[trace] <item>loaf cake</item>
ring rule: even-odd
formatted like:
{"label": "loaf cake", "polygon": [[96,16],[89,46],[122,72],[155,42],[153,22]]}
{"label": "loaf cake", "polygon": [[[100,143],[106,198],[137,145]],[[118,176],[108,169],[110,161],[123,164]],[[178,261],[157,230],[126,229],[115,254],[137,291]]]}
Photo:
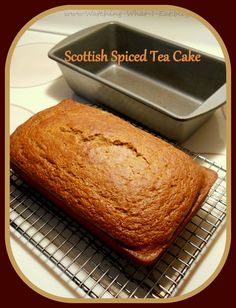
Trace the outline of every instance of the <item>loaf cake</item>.
{"label": "loaf cake", "polygon": [[48,198],[67,212],[75,217],[79,222],[114,249],[141,264],[147,265],[156,261],[172,242],[199,208],[217,177],[215,172],[198,165],[188,155],[162,140],[105,111],[70,100],[65,100],[57,105],[38,113],[16,129],[11,136],[10,145],[10,152],[11,168],[17,172],[22,178],[41,192]]}

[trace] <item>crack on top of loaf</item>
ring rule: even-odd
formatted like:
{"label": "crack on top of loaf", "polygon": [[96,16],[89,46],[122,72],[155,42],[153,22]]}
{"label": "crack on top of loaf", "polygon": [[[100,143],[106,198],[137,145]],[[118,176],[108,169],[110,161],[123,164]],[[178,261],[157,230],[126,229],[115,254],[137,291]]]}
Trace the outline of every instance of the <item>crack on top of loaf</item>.
{"label": "crack on top of loaf", "polygon": [[101,133],[97,133],[92,135],[86,136],[84,135],[83,131],[69,127],[70,126],[62,126],[64,127],[59,127],[60,131],[64,133],[71,133],[75,135],[80,137],[83,142],[88,142],[96,140],[105,143],[109,145],[120,146],[121,146],[125,147],[130,150],[134,153],[136,157],[140,157],[141,158],[149,165],[150,165],[150,163],[143,154],[138,151],[133,145],[132,143],[128,142],[124,142],[120,140],[112,140],[106,137],[102,134]]}

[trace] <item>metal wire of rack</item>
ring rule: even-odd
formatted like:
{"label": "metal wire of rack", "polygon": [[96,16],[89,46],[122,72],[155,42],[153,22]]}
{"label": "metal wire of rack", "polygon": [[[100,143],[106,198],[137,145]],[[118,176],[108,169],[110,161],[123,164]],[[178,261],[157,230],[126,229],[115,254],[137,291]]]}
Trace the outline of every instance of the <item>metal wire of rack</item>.
{"label": "metal wire of rack", "polygon": [[199,155],[193,156],[201,164],[218,172],[218,178],[201,208],[174,243],[156,264],[148,267],[140,266],[112,251],[61,210],[24,182],[12,170],[10,178],[10,225],[24,238],[28,241],[52,262],[78,286],[82,289],[87,296],[93,298],[165,298],[170,297],[197,258],[204,247],[225,218],[226,212],[226,171],[221,167]]}
{"label": "metal wire of rack", "polygon": [[[176,240],[155,265],[147,267],[138,265],[111,250],[85,229],[81,225],[20,179],[16,173],[11,170],[10,179],[10,225],[16,232],[56,266],[63,273],[82,290],[83,294],[90,298],[167,298],[171,296],[197,259],[199,255],[222,223],[226,215],[226,170],[222,167],[198,154],[191,152],[177,144],[173,145],[186,152],[201,165],[218,172],[218,178],[201,208],[184,229]],[[127,118],[106,106],[97,105],[83,100],[82,102],[97,108],[109,111],[116,115],[150,133],[157,135],[153,130],[144,127],[135,121]],[[82,101],[76,95],[75,100]]]}

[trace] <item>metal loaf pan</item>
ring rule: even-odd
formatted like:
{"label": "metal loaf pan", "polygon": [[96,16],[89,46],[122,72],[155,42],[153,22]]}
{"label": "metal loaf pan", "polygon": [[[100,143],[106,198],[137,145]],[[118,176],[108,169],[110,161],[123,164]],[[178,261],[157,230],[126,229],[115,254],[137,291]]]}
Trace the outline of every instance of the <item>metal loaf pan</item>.
{"label": "metal loaf pan", "polygon": [[161,53],[171,55],[176,50],[180,50],[184,53],[188,52],[190,48],[116,22],[109,22],[89,27],[66,38],[49,51],[49,57],[57,62],[68,84],[77,94],[97,103],[106,105],[123,114],[139,122],[169,138],[181,142],[189,136],[212,115],[212,113],[226,101],[226,73],[225,64],[222,59],[194,50],[191,52],[201,54],[201,62],[154,62],[150,61],[144,62],[123,62],[120,66],[112,61],[104,62],[65,62],[65,51],[69,50],[76,54],[86,51],[93,51],[99,54],[103,48],[106,54],[111,54],[112,50],[116,50],[120,53],[128,52],[142,54],[145,48],[149,50],[157,50]]}

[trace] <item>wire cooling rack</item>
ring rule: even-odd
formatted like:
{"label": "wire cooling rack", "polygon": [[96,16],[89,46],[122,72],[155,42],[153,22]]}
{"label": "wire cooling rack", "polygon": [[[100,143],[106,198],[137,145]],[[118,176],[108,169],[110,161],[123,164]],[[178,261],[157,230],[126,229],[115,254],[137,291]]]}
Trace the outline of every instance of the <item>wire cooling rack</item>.
{"label": "wire cooling rack", "polygon": [[24,182],[12,170],[10,177],[10,225],[16,230],[53,263],[77,285],[81,288],[88,297],[95,298],[166,298],[171,296],[176,288],[223,220],[226,214],[226,171],[221,167],[199,155],[194,155],[193,159],[218,173],[218,178],[201,208],[174,243],[155,265],[147,267],[137,265],[111,250],[87,231],[79,224]]}
{"label": "wire cooling rack", "polygon": [[[86,297],[95,298],[167,298],[171,296],[187,273],[224,219],[226,214],[226,170],[220,166],[198,154],[192,153],[178,145],[173,145],[186,152],[201,165],[217,172],[218,178],[201,208],[187,225],[173,244],[153,266],[140,266],[112,251],[78,223],[32,188],[22,181],[15,172],[11,170],[10,179],[10,225],[24,238],[46,257],[83,291]],[[124,116],[105,106],[99,106],[85,101],[85,103],[97,108],[107,110],[127,120]],[[141,128],[155,135],[155,132],[142,126]],[[134,125],[140,127],[139,123],[128,119]]]}

